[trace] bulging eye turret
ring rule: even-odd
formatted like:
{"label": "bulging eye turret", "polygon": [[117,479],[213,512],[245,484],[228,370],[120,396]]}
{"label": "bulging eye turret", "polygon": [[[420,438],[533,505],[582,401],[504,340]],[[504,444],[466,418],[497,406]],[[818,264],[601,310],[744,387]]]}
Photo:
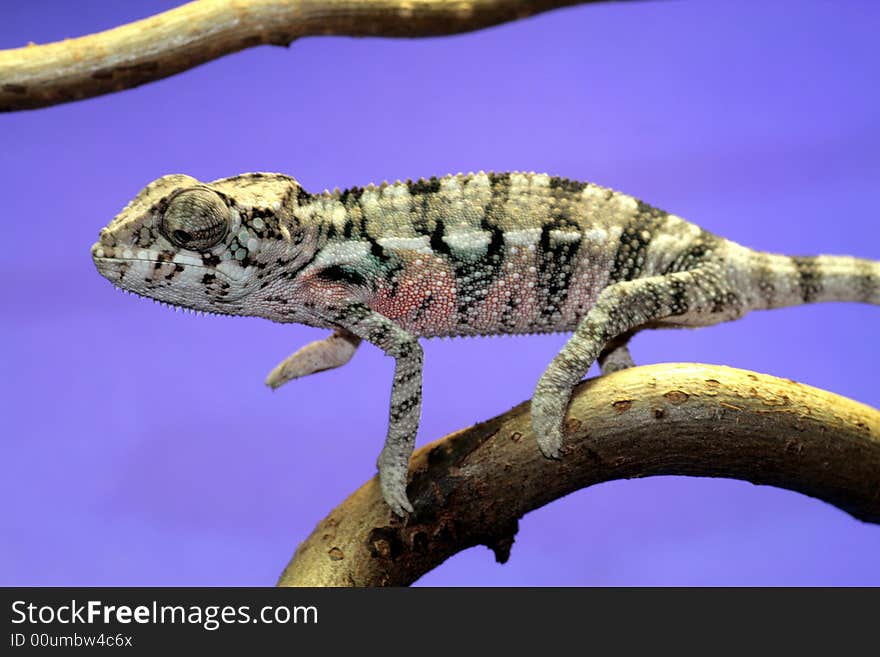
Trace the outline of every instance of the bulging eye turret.
{"label": "bulging eye turret", "polygon": [[172,197],[162,217],[161,229],[166,238],[180,248],[197,251],[206,251],[221,242],[228,232],[230,217],[228,208],[222,198],[213,191],[203,188],[194,188],[181,191]]}

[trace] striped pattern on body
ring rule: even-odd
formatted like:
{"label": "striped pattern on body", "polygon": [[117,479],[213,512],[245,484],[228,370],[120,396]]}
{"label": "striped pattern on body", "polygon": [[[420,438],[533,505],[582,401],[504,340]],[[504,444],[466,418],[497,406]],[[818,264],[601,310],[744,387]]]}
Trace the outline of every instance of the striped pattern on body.
{"label": "striped pattern on body", "polygon": [[406,496],[407,465],[419,423],[422,365],[419,337],[535,333],[569,331],[574,334],[540,377],[532,403],[532,417],[540,449],[549,457],[558,456],[562,438],[562,422],[571,389],[597,358],[605,372],[633,365],[625,343],[640,328],[660,326],[705,326],[737,318],[749,311],[825,301],[854,301],[880,305],[880,263],[847,256],[791,257],[752,251],[624,194],[595,185],[542,174],[481,172],[312,194],[283,174],[251,173],[206,183],[184,175],[165,176],[147,186],[102,232],[91,253],[101,274],[123,289],[175,306],[207,313],[261,316],[277,322],[295,322],[334,329],[333,335],[302,348],[274,369],[267,381],[271,386],[347,363],[361,341],[371,342],[396,360],[388,433],[378,464],[383,493],[395,513],[413,510]]}

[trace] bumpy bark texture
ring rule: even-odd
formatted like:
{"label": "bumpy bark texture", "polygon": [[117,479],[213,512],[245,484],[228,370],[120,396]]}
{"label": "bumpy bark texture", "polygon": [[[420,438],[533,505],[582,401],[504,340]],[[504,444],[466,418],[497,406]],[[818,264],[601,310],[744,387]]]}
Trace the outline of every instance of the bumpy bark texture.
{"label": "bumpy bark texture", "polygon": [[376,477],[364,484],[325,518],[299,547],[279,580],[279,586],[368,586],[409,584],[458,551],[481,544],[493,549],[499,563],[508,559],[520,516],[575,490],[608,480],[670,474],[735,478],[790,489],[821,499],[866,522],[880,522],[880,412],[865,405],[792,381],[725,367],[690,364],[665,364],[628,369],[582,383],[576,391],[568,413],[566,441],[560,461],[543,459],[532,435],[528,401],[498,417],[443,438],[418,450],[412,460],[409,494],[416,511],[403,520],[393,515],[382,499]]}

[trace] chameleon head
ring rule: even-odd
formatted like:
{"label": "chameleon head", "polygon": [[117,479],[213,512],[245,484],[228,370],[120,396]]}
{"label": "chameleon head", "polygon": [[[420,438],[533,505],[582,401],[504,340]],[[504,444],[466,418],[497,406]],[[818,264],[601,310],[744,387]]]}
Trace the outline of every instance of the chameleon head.
{"label": "chameleon head", "polygon": [[260,235],[255,226],[243,224],[241,212],[232,196],[222,191],[222,185],[204,184],[186,175],[169,175],[152,182],[101,231],[99,241],[92,246],[92,256],[99,272],[119,288],[177,306],[213,313],[240,313],[239,300],[246,295],[261,243]]}

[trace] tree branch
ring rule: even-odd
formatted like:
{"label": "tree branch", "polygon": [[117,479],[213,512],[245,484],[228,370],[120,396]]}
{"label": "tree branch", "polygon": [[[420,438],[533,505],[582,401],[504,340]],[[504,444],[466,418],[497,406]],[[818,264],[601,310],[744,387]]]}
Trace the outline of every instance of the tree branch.
{"label": "tree branch", "polygon": [[561,461],[550,461],[541,457],[531,431],[528,401],[496,418],[451,435],[418,450],[412,459],[409,493],[416,512],[404,521],[393,516],[382,500],[376,477],[369,481],[331,512],[299,547],[279,580],[279,586],[364,586],[409,584],[460,550],[479,544],[491,547],[502,564],[508,558],[520,516],[580,488],[609,480],[669,474],[734,478],[791,489],[823,500],[866,522],[880,523],[880,411],[822,390],[778,378],[725,367],[689,364],[636,367],[584,382],[576,390],[569,412],[567,441]]}
{"label": "tree branch", "polygon": [[0,111],[32,109],[122,90],[173,75],[211,60],[249,47],[266,44],[286,46],[299,37],[325,35],[399,37],[425,37],[467,32],[565,6],[609,0],[199,0],[148,18],[95,34],[59,42],[0,51]]}

